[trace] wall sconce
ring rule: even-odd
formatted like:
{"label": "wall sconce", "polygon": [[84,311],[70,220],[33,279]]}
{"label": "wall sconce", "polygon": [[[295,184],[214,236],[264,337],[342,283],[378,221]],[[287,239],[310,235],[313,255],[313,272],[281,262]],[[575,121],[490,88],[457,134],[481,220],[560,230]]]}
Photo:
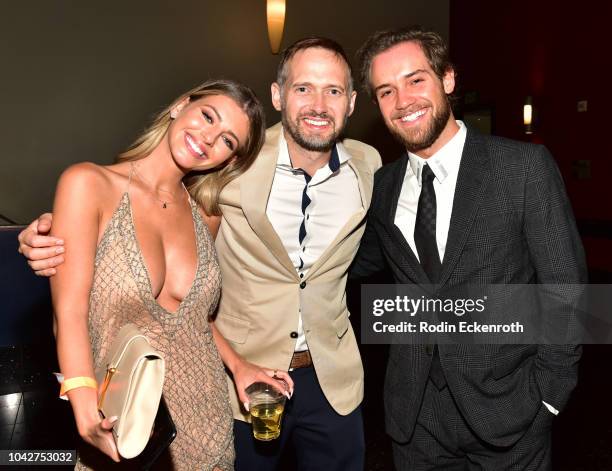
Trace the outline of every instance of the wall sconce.
{"label": "wall sconce", "polygon": [[523,121],[525,128],[525,134],[532,134],[533,132],[532,126],[533,118],[533,114],[532,97],[528,96],[523,107]]}
{"label": "wall sconce", "polygon": [[267,0],[267,21],[269,41],[271,50],[274,55],[279,53],[284,27],[286,6],[285,4],[285,0]]}

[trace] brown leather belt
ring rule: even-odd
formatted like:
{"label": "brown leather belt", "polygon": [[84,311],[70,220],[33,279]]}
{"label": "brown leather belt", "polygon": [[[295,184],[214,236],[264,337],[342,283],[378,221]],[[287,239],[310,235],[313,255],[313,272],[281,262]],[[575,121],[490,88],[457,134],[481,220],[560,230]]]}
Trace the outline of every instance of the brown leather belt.
{"label": "brown leather belt", "polygon": [[309,351],[305,350],[306,351],[294,352],[291,360],[290,367],[292,369],[308,367],[312,365],[312,358]]}

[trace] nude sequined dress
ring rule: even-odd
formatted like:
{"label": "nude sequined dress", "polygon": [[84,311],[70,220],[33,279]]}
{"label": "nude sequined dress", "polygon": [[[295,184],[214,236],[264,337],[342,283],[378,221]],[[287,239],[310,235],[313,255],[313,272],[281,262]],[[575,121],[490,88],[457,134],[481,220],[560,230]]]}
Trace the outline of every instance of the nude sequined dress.
{"label": "nude sequined dress", "polygon": [[[234,450],[232,430],[233,420],[229,403],[226,377],[222,363],[214,342],[208,319],[216,307],[220,293],[220,272],[212,238],[194,203],[190,198],[197,243],[197,270],[192,286],[175,314],[170,313],[158,304],[152,294],[150,279],[136,236],[129,195],[126,190],[106,229],[96,251],[94,280],[90,296],[89,331],[94,357],[94,369],[100,368],[115,335],[124,324],[135,323],[149,339],[154,347],[165,355],[166,371],[163,393],[177,429],[177,436],[156,467],[165,470],[233,470]],[[76,469],[109,469],[110,462],[92,447],[84,446],[79,452],[79,462]],[[122,470],[130,461],[123,460]]]}

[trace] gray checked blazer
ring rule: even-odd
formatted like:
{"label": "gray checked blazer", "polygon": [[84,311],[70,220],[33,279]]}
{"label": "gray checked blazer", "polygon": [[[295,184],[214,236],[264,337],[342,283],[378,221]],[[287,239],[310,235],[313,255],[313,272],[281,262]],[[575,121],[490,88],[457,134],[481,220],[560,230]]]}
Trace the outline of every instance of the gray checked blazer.
{"label": "gray checked blazer", "polygon": [[[455,193],[447,245],[442,265],[441,286],[454,289],[464,284],[587,283],[587,274],[583,250],[561,176],[553,158],[545,147],[481,134],[468,127]],[[471,427],[481,439],[495,446],[511,446],[527,430],[544,401],[559,410],[563,409],[577,381],[577,368],[582,349],[576,345],[439,345],[440,361],[449,387],[459,409]],[[389,267],[397,283],[428,284],[428,278],[394,221],[397,204],[409,156],[403,156],[375,173],[373,196],[364,237],[350,276],[366,276]],[[385,382],[385,412],[387,432],[398,442],[408,441],[412,434],[427,380],[431,358],[424,345],[391,345]]]}

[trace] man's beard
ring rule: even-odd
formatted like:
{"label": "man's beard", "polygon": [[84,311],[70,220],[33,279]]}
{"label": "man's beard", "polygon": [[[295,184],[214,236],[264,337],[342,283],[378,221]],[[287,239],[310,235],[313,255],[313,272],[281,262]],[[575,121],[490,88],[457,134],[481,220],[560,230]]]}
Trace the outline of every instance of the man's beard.
{"label": "man's beard", "polygon": [[389,129],[391,133],[399,142],[403,144],[407,151],[414,153],[430,147],[434,144],[444,129],[447,123],[451,113],[450,103],[447,96],[444,94],[444,100],[439,112],[433,114],[430,124],[424,128],[420,136],[411,137],[408,133],[403,133],[392,127]]}
{"label": "man's beard", "polygon": [[[281,113],[283,128],[299,146],[309,151],[320,152],[325,152],[329,151],[333,148],[346,125],[348,118],[348,112],[344,117],[343,122],[337,127],[334,119],[325,112],[321,113],[311,112],[298,116],[297,122],[290,121],[285,108],[283,108]],[[305,135],[300,128],[299,123],[303,118],[323,119],[327,120],[331,123],[333,130],[331,134],[327,136]]]}

